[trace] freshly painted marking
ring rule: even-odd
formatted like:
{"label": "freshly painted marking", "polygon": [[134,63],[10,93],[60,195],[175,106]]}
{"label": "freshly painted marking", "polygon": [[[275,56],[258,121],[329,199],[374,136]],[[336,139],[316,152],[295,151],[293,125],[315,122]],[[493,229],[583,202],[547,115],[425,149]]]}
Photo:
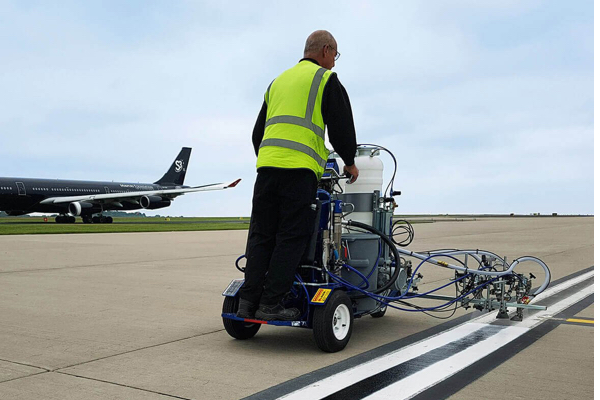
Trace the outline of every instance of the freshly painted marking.
{"label": "freshly painted marking", "polygon": [[345,387],[379,373],[409,360],[420,356],[434,349],[438,348],[475,332],[476,328],[481,328],[487,325],[479,324],[462,324],[453,329],[442,332],[436,335],[378,358],[369,361],[347,370],[341,373],[333,375],[297,391],[291,393],[280,398],[288,400],[303,399],[309,398],[314,399],[319,399],[336,392]]}
{"label": "freshly painted marking", "polygon": [[[531,304],[538,302],[584,281],[592,277],[594,270],[552,287],[535,297]],[[478,317],[472,320],[473,322],[490,323],[496,320],[496,313],[491,312],[480,317]],[[534,315],[537,317],[547,319],[549,311],[547,310]],[[565,307],[551,314],[553,315],[568,307],[566,305]],[[519,326],[523,326],[525,320],[519,323]],[[552,305],[551,307],[556,307],[559,302]],[[509,314],[509,315],[513,315],[514,311]],[[583,298],[588,295],[581,297]]]}
{"label": "freshly painted marking", "polygon": [[[410,398],[432,386],[448,378],[499,348],[509,343],[536,326],[593,293],[593,284],[578,292],[549,307],[542,316],[535,315],[525,319],[516,326],[509,326],[511,335],[507,335],[503,338],[497,337],[489,338],[490,342],[494,339],[493,344],[481,347],[474,346],[441,362],[434,364],[426,370],[421,371],[407,379],[403,379],[367,398],[372,399]],[[375,394],[382,397],[374,397]]]}
{"label": "freshly painted marking", "polygon": [[[539,318],[535,314],[531,317],[526,318],[516,326],[507,326],[511,331],[502,331],[513,335],[507,335],[500,341],[500,335],[488,339],[492,344],[483,347],[473,346],[465,351],[432,366],[412,376],[408,379],[403,379],[374,394],[383,396],[381,397],[366,396],[367,399],[404,399],[412,397],[432,386],[448,378],[499,348],[508,344],[526,332],[550,318],[546,316]],[[578,292],[547,308],[546,315],[554,315],[592,294],[594,289],[593,284]],[[397,394],[401,389],[402,395]]]}
{"label": "freshly painted marking", "polygon": [[531,316],[518,323],[520,327],[532,328],[549,319],[550,319],[555,315],[572,305],[582,300],[588,296],[594,293],[594,284],[592,284],[572,295],[548,307],[546,311],[542,311]]}
{"label": "freshly painted marking", "polygon": [[570,319],[566,319],[566,322],[568,322],[583,323],[588,324],[594,324],[594,320],[577,319],[573,318],[568,318]]}
{"label": "freshly painted marking", "polygon": [[557,293],[586,280],[594,276],[594,270],[588,272],[549,288],[533,299],[530,304],[533,304],[548,297],[552,296]]}
{"label": "freshly painted marking", "polygon": [[[349,400],[353,398],[384,399],[409,398],[446,379],[503,346],[509,343],[543,322],[595,292],[593,283],[576,293],[548,307],[546,311],[537,312],[525,318],[515,326],[495,325],[498,329],[494,334],[479,341],[450,356],[412,373],[400,375],[401,379],[389,384],[367,397],[364,396],[372,391],[364,392],[358,397],[345,396],[337,397],[337,393],[341,394],[346,389],[368,379],[376,381],[379,374],[428,353],[432,353],[437,349],[471,335],[476,335],[496,319],[495,313],[490,313],[411,345],[316,382],[279,398],[288,400],[301,399],[345,398]],[[592,271],[552,287],[535,298],[538,301],[560,292],[593,276]]]}
{"label": "freshly painted marking", "polygon": [[528,331],[528,329],[514,326],[506,326],[496,334],[460,352],[431,365],[406,378],[402,379],[371,395],[363,398],[371,400],[380,399],[402,399],[409,398],[445,379],[451,376],[501,347],[512,341]]}
{"label": "freshly painted marking", "polygon": [[362,381],[353,384],[329,396],[325,397],[326,400],[354,400],[363,399],[366,395],[384,389],[393,384],[400,379],[411,378],[417,373],[456,354],[464,351],[491,337],[497,335],[500,331],[504,331],[508,327],[495,325],[483,325],[482,327],[471,334],[445,345],[432,350],[420,356],[398,365]]}

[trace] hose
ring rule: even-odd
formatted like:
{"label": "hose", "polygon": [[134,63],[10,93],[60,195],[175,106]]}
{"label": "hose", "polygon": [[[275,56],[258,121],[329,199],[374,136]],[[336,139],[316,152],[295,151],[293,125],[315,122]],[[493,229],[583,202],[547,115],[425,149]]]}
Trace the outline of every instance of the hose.
{"label": "hose", "polygon": [[241,267],[239,264],[239,261],[244,258],[246,258],[246,254],[242,255],[236,259],[235,264],[236,267],[240,272],[245,273],[245,267]]}
{"label": "hose", "polygon": [[400,272],[400,256],[396,247],[394,243],[384,233],[369,225],[355,221],[350,220],[346,222],[342,222],[342,224],[359,228],[363,229],[379,236],[388,246],[392,251],[394,258],[396,262],[396,267],[390,279],[386,284],[374,291],[369,293],[378,294],[390,289],[398,277]]}
{"label": "hose", "polygon": [[344,267],[358,275],[363,281],[366,285],[365,287],[361,288],[362,289],[368,289],[369,285],[368,277],[366,277],[360,272],[351,266],[345,263],[344,262],[343,267]]}
{"label": "hose", "polygon": [[[410,223],[406,220],[398,220],[393,223],[391,230],[391,240],[396,244],[403,247],[410,245],[414,238],[414,229]],[[406,238],[400,241],[396,241],[396,237],[401,235],[407,235]]]}
{"label": "hose", "polygon": [[[391,302],[396,301],[403,297],[396,298],[378,295],[364,290],[358,287],[353,285],[332,273],[327,271],[330,277],[336,281],[351,288],[353,290],[363,293],[363,297],[370,297],[382,304],[398,310],[413,312],[418,312],[435,311],[457,302],[460,300],[486,286],[492,282],[498,279],[498,277],[493,278],[479,285],[473,289],[441,305],[425,308],[421,307],[417,309],[407,309],[392,305]],[[457,281],[465,278],[467,276],[457,279]],[[411,299],[414,297],[412,296],[406,299]],[[441,289],[442,288],[438,288],[433,291]]]}

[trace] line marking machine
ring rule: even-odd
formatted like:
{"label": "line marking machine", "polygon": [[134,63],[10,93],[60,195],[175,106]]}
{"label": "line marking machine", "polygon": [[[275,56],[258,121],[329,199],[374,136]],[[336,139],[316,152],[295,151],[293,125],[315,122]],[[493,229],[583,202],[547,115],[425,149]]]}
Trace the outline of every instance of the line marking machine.
{"label": "line marking machine", "polygon": [[[360,178],[351,185],[340,172],[343,161],[334,153],[329,157],[313,206],[317,212],[314,231],[297,271],[293,287],[284,300],[285,307],[296,307],[302,312],[298,321],[266,321],[238,318],[236,314],[239,300],[238,292],[244,283],[243,279],[234,279],[223,292],[224,299],[222,311],[223,324],[228,334],[237,339],[249,339],[255,335],[263,324],[310,328],[318,347],[325,352],[336,352],[344,349],[351,337],[354,319],[369,315],[375,318],[383,317],[388,308],[409,312],[422,312],[432,316],[443,312],[447,319],[460,307],[478,309],[484,311],[498,310],[497,318],[508,318],[508,307],[517,308],[512,320],[522,321],[524,309],[546,310],[545,306],[531,304],[532,300],[546,289],[550,282],[550,270],[542,260],[531,256],[520,257],[509,263],[506,258],[485,250],[441,249],[415,252],[405,249],[414,239],[414,230],[409,221],[394,218],[393,212],[397,206],[394,197],[400,195],[393,187],[398,162],[390,151],[380,145],[364,144],[358,146],[355,162],[361,173]],[[426,264],[449,270],[453,275],[448,282],[436,288],[420,293],[418,287],[423,280],[420,270]],[[385,191],[381,191],[383,180],[383,163],[380,158],[382,150],[390,155],[394,163],[394,171]],[[531,271],[518,273],[524,263],[534,264],[534,272],[541,270],[545,281],[536,289],[532,289],[532,282],[536,277]],[[235,262],[236,267],[243,273],[243,254]]]}

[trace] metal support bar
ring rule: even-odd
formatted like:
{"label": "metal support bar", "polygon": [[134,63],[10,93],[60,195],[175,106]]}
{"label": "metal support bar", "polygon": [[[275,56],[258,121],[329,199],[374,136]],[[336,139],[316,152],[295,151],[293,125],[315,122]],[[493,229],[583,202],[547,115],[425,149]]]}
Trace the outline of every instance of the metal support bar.
{"label": "metal support bar", "polygon": [[[512,302],[508,302],[504,304],[507,307],[514,307],[518,309],[543,310],[547,310],[546,306],[527,304]],[[499,301],[493,300],[481,299],[474,299],[469,301],[470,304],[485,305],[489,304],[492,308],[490,309],[498,309],[501,305]],[[455,297],[434,295],[423,295],[418,298],[422,298],[438,300],[444,300],[448,301],[455,300]],[[406,299],[411,299],[411,297],[407,296]]]}
{"label": "metal support bar", "polygon": [[508,319],[508,311],[505,300],[505,281],[501,279],[498,283],[501,288],[501,300],[499,303],[499,311],[497,317],[497,318],[504,319]]}

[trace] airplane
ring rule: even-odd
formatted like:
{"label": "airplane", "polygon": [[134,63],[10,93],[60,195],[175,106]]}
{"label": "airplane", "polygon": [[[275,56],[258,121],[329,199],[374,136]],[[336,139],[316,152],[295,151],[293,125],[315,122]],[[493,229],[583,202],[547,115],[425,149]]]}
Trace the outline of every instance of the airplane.
{"label": "airplane", "polygon": [[84,223],[113,223],[112,217],[102,215],[103,211],[114,210],[158,209],[170,206],[173,199],[186,193],[234,188],[242,179],[230,182],[191,187],[183,185],[189,159],[192,149],[184,146],[165,175],[154,183],[135,183],[19,178],[0,177],[0,209],[12,216],[23,215],[35,212],[60,214],[55,218],[56,223],[74,223],[79,215]]}

